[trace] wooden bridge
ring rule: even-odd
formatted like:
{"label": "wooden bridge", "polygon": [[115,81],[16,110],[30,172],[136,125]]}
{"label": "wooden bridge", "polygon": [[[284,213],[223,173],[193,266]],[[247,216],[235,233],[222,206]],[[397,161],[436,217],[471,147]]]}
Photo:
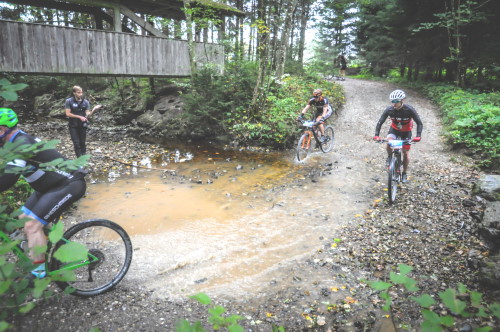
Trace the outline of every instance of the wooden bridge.
{"label": "wooden bridge", "polygon": [[[0,21],[0,72],[53,75],[85,74],[107,76],[177,77],[189,76],[191,72],[189,60],[187,41],[106,31],[62,27],[58,26],[8,21]],[[211,64],[222,74],[224,64],[224,47],[218,44],[195,43],[195,52],[198,63]]]}

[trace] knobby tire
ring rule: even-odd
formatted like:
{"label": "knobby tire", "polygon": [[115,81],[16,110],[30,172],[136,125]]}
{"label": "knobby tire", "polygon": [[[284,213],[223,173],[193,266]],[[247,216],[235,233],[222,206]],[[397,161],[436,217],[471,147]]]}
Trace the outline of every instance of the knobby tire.
{"label": "knobby tire", "polygon": [[324,134],[327,140],[325,143],[321,144],[320,143],[321,150],[325,153],[329,152],[331,151],[333,147],[334,137],[334,131],[332,126],[328,125],[327,125],[324,130]]}
{"label": "knobby tire", "polygon": [[398,186],[397,162],[397,158],[393,155],[390,161],[390,164],[388,172],[388,192],[389,204],[393,204],[396,198]]}
{"label": "knobby tire", "polygon": [[302,161],[306,159],[308,156],[311,150],[312,141],[312,137],[309,143],[309,146],[306,146],[306,143],[309,138],[309,134],[304,133],[300,138],[297,147],[296,155],[298,161]]}
{"label": "knobby tire", "polygon": [[[122,227],[112,221],[101,219],[94,219],[79,223],[69,229],[64,233],[63,238],[70,241],[83,244],[89,251],[89,253],[98,258],[97,262],[88,264],[71,271],[74,275],[73,281],[56,281],[57,285],[64,290],[72,290],[71,294],[83,297],[88,297],[101,294],[110,290],[120,282],[126,274],[131,264],[133,250],[131,241],[128,235]],[[50,258],[50,270],[52,271],[64,268],[65,264],[54,258]],[[67,242],[61,240],[56,245],[52,253],[54,253],[58,248]]]}

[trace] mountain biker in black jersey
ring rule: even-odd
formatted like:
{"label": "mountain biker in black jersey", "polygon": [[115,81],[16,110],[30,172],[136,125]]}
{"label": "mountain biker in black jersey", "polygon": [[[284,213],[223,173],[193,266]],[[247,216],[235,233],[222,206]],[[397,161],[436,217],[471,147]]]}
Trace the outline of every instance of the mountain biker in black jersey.
{"label": "mountain biker in black jersey", "polygon": [[[8,162],[4,174],[0,175],[0,193],[13,186],[22,175],[34,191],[21,208],[22,213],[18,219],[28,218],[23,228],[27,238],[30,257],[36,267],[31,274],[38,278],[45,278],[45,257],[43,253],[36,253],[32,248],[47,245],[47,240],[43,230],[44,226],[57,219],[66,208],[84,195],[86,190],[85,171],[81,169],[69,172],[59,169],[42,169],[39,164],[50,162],[60,158],[64,159],[63,155],[54,149],[45,149],[31,156],[17,159]],[[21,145],[32,145],[41,141],[17,128],[18,120],[17,114],[11,109],[7,108],[0,108],[0,152],[7,141]]]}
{"label": "mountain biker in black jersey", "polygon": [[308,103],[301,112],[300,117],[299,115],[298,120],[303,120],[303,117],[309,108],[313,107],[315,112],[314,117],[315,121],[318,122],[318,127],[320,131],[321,135],[320,140],[323,143],[325,139],[324,132],[324,122],[331,116],[333,112],[331,107],[329,104],[328,98],[322,96],[322,89],[315,89],[313,92],[313,96],[308,102]]}
{"label": "mountain biker in black jersey", "polygon": [[[403,103],[406,96],[405,92],[401,90],[394,90],[389,97],[392,104],[393,105],[386,108],[376,125],[374,140],[379,141],[380,139],[379,135],[382,125],[389,116],[391,120],[391,125],[387,136],[387,140],[392,140],[398,137],[404,140],[410,140],[412,136],[413,121],[417,123],[416,137],[412,140],[418,143],[421,139],[421,135],[423,128],[423,124],[416,110],[411,106]],[[407,183],[407,173],[409,162],[409,152],[411,145],[409,144],[403,144],[403,156],[404,154],[402,181]],[[387,165],[390,159],[391,149],[389,145],[387,145],[387,154],[388,152]]]}

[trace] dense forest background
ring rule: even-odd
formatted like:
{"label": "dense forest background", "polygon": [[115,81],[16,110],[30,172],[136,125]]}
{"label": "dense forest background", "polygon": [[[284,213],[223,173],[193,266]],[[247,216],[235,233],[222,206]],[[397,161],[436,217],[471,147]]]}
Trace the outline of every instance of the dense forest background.
{"label": "dense forest background", "polygon": [[[376,75],[385,76],[393,69],[397,69],[400,75],[409,80],[444,81],[463,87],[476,87],[482,89],[498,89],[500,42],[500,2],[491,0],[348,0],[326,1],[300,0],[235,0],[227,3],[246,14],[222,17],[208,7],[196,7],[196,2],[184,0],[185,21],[144,15],[140,16],[171,38],[190,39],[196,41],[224,43],[227,62],[244,61],[254,61],[259,64],[253,102],[262,101],[270,76],[279,77],[286,73],[300,73],[313,70],[326,74],[333,73],[337,65],[334,61],[340,53],[349,56],[351,66],[355,64]],[[0,19],[18,20],[83,28],[110,29],[110,25],[81,1],[79,5],[67,6],[65,10],[1,3]],[[139,25],[123,16],[125,32],[147,34]]]}
{"label": "dense forest background", "polygon": [[[196,42],[219,43],[225,46],[225,73],[220,77],[210,65],[202,67],[190,53],[192,77],[184,79],[149,79],[150,86],[171,83],[181,88],[186,110],[182,120],[168,124],[173,128],[187,128],[181,135],[190,135],[188,128],[199,128],[197,135],[201,137],[213,137],[221,134],[241,143],[286,148],[292,146],[298,132],[294,119],[314,89],[321,86],[336,110],[344,103],[342,86],[324,79],[338,73],[338,55],[345,54],[348,59],[348,73],[353,77],[392,80],[404,88],[409,86],[422,91],[442,107],[446,134],[452,144],[468,148],[482,155],[485,166],[498,165],[500,140],[496,134],[500,127],[500,56],[500,0],[345,0],[327,1],[299,0],[239,0],[226,2],[234,9],[221,13],[215,2],[184,0],[182,9],[185,17],[181,20],[136,13],[169,38]],[[0,19],[15,20],[80,28],[112,30],[112,23],[103,19],[103,15],[112,16],[112,9],[92,7],[87,1],[43,2],[48,7],[36,7],[18,4],[0,2]],[[155,92],[142,89],[145,85],[135,78],[107,78],[99,81],[85,77],[79,81],[94,82],[92,86],[83,86],[91,92],[98,86],[114,87],[112,94],[124,101],[127,93],[135,89],[146,100],[133,102],[147,107],[135,113],[145,112]],[[54,82],[54,78],[21,76],[5,73],[1,75],[13,83],[26,83],[30,86],[21,95],[58,90],[67,83]],[[122,14],[122,32],[149,35],[149,31]]]}
{"label": "dense forest background", "polygon": [[[391,80],[403,88],[409,87],[420,90],[440,106],[446,136],[451,144],[468,150],[479,167],[498,173],[500,162],[499,148],[500,144],[500,36],[500,1],[496,0],[275,0],[231,0],[226,3],[237,10],[221,14],[216,5],[207,0],[182,0],[184,19],[165,18],[136,13],[143,19],[170,38],[196,42],[219,43],[225,46],[225,73],[220,75],[210,66],[202,67],[190,53],[191,78],[152,79],[132,77],[49,77],[0,72],[0,107],[11,107],[22,116],[35,108],[23,103],[47,95],[50,100],[64,100],[73,84],[80,84],[95,103],[105,100],[117,126],[126,126],[116,120],[116,114],[129,113],[135,118],[126,118],[129,123],[152,110],[159,91],[156,87],[175,86],[184,101],[185,112],[177,118],[166,119],[160,126],[179,129],[178,136],[191,137],[195,134],[207,140],[217,136],[224,136],[232,142],[278,148],[292,147],[299,132],[295,119],[315,88],[321,87],[337,111],[345,101],[342,86],[328,79],[338,72],[339,64],[336,60],[341,53],[347,55],[350,77]],[[37,7],[25,5],[29,0],[0,1],[0,19],[21,21],[87,29],[112,30],[112,23],[102,17],[113,16],[110,9],[92,7],[97,1],[65,1],[39,0]],[[149,35],[148,31],[122,14],[122,32]],[[27,295],[23,287],[21,296],[4,293],[7,297],[18,301],[12,307],[13,312],[28,312],[35,304],[19,307]],[[5,194],[13,205],[23,200],[13,195],[28,193],[28,185],[24,182],[22,190],[16,188]],[[9,155],[4,153],[0,173],[8,161]],[[48,284],[44,283],[34,290],[39,295]],[[0,320],[0,330],[7,325]]]}

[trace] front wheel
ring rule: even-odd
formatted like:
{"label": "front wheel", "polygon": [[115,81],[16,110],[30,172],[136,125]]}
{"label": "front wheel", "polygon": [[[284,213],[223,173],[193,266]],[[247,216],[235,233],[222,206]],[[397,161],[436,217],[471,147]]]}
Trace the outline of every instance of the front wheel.
{"label": "front wheel", "polygon": [[300,138],[297,147],[296,155],[298,161],[302,161],[306,159],[308,156],[310,152],[311,148],[311,137],[309,133],[304,133]]}
{"label": "front wheel", "polygon": [[321,144],[321,150],[325,153],[329,152],[331,151],[333,147],[334,137],[334,131],[332,126],[331,125],[327,125],[324,130],[324,132],[325,142]]}
{"label": "front wheel", "polygon": [[[87,259],[80,261],[68,263],[63,263],[53,257],[50,261],[50,274],[55,275],[55,280],[59,274],[64,276],[64,281],[55,281],[62,290],[70,291],[72,295],[87,297],[98,295],[110,290],[120,282],[128,271],[132,258],[132,246],[130,238],[123,228],[112,221],[101,219],[94,219],[77,224],[64,233],[63,240],[59,241],[55,247],[53,253],[64,244],[78,243],[88,249]],[[68,270],[71,275],[68,279]]]}
{"label": "front wheel", "polygon": [[393,156],[390,161],[390,165],[388,171],[388,194],[389,202],[391,205],[395,201],[397,193],[399,179],[399,175],[397,171],[397,159]]}

